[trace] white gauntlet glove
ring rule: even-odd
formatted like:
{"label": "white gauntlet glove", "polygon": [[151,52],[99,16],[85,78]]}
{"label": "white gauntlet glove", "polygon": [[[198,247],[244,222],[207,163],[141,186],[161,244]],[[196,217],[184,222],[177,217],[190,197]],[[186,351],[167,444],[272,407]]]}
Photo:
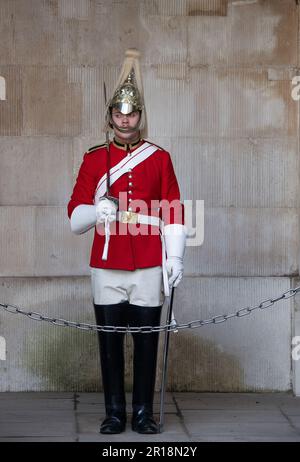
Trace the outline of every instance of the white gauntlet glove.
{"label": "white gauntlet glove", "polygon": [[183,276],[184,267],[183,264],[183,258],[185,249],[186,241],[186,226],[179,224],[172,224],[164,226],[164,232],[166,248],[167,258],[166,262],[166,266],[169,278],[168,281],[170,286],[177,287]]}
{"label": "white gauntlet glove", "polygon": [[116,213],[118,206],[115,202],[104,197],[100,199],[100,200],[97,206],[94,205],[82,204],[76,207],[72,213],[70,220],[71,224],[71,230],[76,234],[81,234],[86,232],[96,225],[98,223],[105,223],[105,221],[110,222],[116,220]]}
{"label": "white gauntlet glove", "polygon": [[100,198],[100,199],[96,207],[96,213],[97,223],[105,223],[105,221],[112,222],[116,220],[116,215],[118,207],[118,205],[114,202],[113,201],[106,198]]}
{"label": "white gauntlet glove", "polygon": [[183,259],[179,257],[173,256],[175,257],[170,256],[172,257],[167,258],[166,264],[167,272],[169,277],[168,281],[170,286],[172,286],[177,287],[183,276],[184,267],[183,264]]}
{"label": "white gauntlet glove", "polygon": [[97,205],[96,204],[96,209],[97,225],[104,224],[105,234],[105,241],[102,256],[102,260],[107,260],[108,254],[108,250],[110,238],[110,222],[116,221],[117,215],[118,203],[111,200],[106,197],[101,197]]}
{"label": "white gauntlet glove", "polygon": [[73,211],[70,219],[71,227],[72,232],[78,235],[86,232],[96,225],[96,205],[80,204]]}

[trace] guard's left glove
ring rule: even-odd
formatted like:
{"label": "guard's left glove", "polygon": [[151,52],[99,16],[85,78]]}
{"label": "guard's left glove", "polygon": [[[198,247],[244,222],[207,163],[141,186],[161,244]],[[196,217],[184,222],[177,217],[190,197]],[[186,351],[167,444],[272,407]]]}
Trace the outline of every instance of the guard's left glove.
{"label": "guard's left glove", "polygon": [[183,260],[186,242],[187,230],[185,226],[180,224],[172,224],[164,226],[164,233],[166,248],[167,258],[166,262],[166,266],[169,278],[168,281],[170,286],[177,287],[183,276],[184,267],[183,264]]}
{"label": "guard's left glove", "polygon": [[168,282],[169,282],[169,286],[177,287],[183,276],[184,268],[183,263],[183,259],[179,257],[174,256],[172,257],[167,258],[166,264],[167,272],[169,277]]}

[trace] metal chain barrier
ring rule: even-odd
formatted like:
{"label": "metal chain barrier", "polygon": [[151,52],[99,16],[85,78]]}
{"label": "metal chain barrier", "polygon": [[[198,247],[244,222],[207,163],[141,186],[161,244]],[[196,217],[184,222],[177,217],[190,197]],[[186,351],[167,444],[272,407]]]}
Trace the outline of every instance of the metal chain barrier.
{"label": "metal chain barrier", "polygon": [[188,328],[192,329],[201,327],[205,325],[222,323],[230,319],[235,317],[239,318],[250,315],[253,311],[259,309],[263,310],[272,306],[279,301],[288,299],[295,296],[300,290],[300,286],[285,292],[280,296],[276,298],[264,300],[260,303],[252,307],[246,307],[229,314],[218,315],[208,319],[191,321],[183,324],[178,324],[175,319],[169,324],[157,326],[124,327],[122,326],[106,326],[70,321],[59,318],[52,318],[33,311],[27,312],[16,306],[9,304],[4,304],[0,303],[0,307],[7,312],[15,314],[22,314],[35,321],[44,321],[59,326],[76,328],[81,330],[126,333],[146,333],[168,331],[175,331]]}

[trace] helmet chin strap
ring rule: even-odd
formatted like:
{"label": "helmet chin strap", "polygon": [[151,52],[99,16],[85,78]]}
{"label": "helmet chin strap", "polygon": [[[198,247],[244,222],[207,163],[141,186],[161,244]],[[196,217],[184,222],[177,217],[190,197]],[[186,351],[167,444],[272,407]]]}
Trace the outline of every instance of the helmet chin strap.
{"label": "helmet chin strap", "polygon": [[120,127],[114,123],[112,121],[112,126],[118,130],[122,133],[131,133],[136,131],[139,130],[139,124],[135,127],[130,127],[126,128]]}
{"label": "helmet chin strap", "polygon": [[136,131],[139,130],[140,125],[141,121],[141,116],[136,126],[134,127],[128,127],[124,128],[119,126],[113,121],[111,115],[110,117],[110,123],[111,125],[122,133],[131,133]]}

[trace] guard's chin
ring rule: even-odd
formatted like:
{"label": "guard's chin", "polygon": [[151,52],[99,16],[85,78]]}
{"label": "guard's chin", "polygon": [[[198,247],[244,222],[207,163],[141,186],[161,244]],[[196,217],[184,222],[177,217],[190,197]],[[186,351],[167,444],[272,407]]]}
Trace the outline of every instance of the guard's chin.
{"label": "guard's chin", "polygon": [[120,127],[115,124],[114,123],[114,128],[121,132],[123,134],[128,134],[126,133],[130,134],[137,131],[138,129],[138,127]]}

